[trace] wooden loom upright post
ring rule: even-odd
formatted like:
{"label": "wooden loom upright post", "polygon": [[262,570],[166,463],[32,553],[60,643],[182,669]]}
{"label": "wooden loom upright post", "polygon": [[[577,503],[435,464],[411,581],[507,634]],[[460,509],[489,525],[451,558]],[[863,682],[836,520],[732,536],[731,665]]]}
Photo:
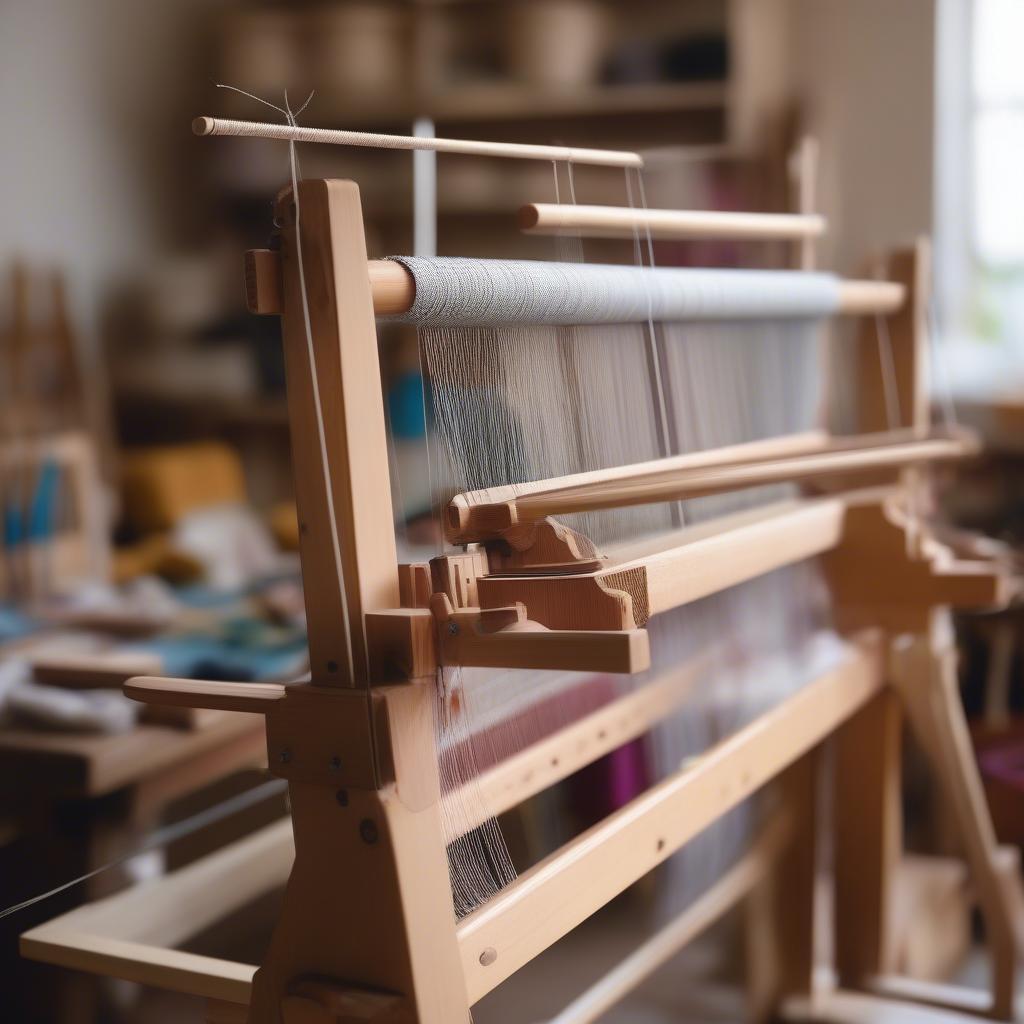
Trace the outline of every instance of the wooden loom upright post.
{"label": "wooden loom upright post", "polygon": [[[353,182],[313,180],[298,185],[298,218],[290,191],[279,198],[276,218],[282,232],[283,328],[303,578],[309,628],[312,686],[289,689],[281,711],[267,717],[271,769],[289,779],[296,858],[270,948],[254,980],[250,1024],[297,1024],[375,1020],[416,1024],[456,1024],[469,1018],[440,820],[436,761],[433,750],[432,685],[421,682],[375,689],[375,653],[365,627],[365,615],[400,604],[377,343],[358,187]],[[327,473],[323,465],[316,390],[321,401]]]}
{"label": "wooden loom upright post", "polygon": [[[836,964],[840,985],[863,987],[894,970],[889,945],[892,881],[901,850],[900,759],[903,715],[913,728],[953,813],[985,921],[992,961],[991,1002],[986,1011],[997,1019],[1013,1019],[1015,968],[1023,906],[1015,865],[1002,863],[971,747],[956,684],[956,656],[950,609],[939,604],[887,605],[887,582],[876,567],[878,594],[871,612],[889,633],[891,689],[880,695],[845,726],[837,741],[836,773],[835,916]],[[926,315],[930,261],[929,245],[920,239],[914,246],[892,253],[886,268],[886,278],[903,282],[908,289],[906,307],[880,324],[864,321],[858,342],[859,430],[907,428],[924,437],[929,429]],[[927,484],[920,469],[904,470],[909,500],[904,528],[907,556],[921,556],[914,493]],[[832,575],[839,621],[864,626],[864,608],[843,607],[844,583],[841,573]],[[900,566],[890,563],[889,570],[898,577]]]}
{"label": "wooden loom upright post", "polygon": [[[834,936],[836,969],[840,984],[857,988],[893,968],[890,944],[893,879],[902,847],[901,791],[902,709],[892,691],[884,691],[847,723],[836,738],[834,766]],[[913,246],[894,252],[884,265],[886,279],[900,282],[908,289],[903,307],[887,319],[866,317],[861,321],[855,349],[857,364],[857,421],[854,430],[912,429],[918,436],[926,436],[929,428],[924,319],[930,261],[927,242],[919,239]],[[835,596],[841,604],[841,586]]]}

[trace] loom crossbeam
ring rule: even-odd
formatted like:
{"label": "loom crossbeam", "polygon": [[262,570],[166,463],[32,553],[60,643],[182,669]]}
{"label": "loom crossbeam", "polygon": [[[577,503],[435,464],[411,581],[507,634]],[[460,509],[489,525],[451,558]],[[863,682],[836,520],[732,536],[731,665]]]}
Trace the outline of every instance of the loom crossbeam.
{"label": "loom crossbeam", "polygon": [[447,518],[449,540],[455,543],[469,543],[504,537],[508,531],[540,519],[572,513],[682,500],[781,482],[806,482],[834,476],[848,476],[966,457],[978,451],[977,440],[968,434],[912,439],[897,431],[895,438],[886,434],[849,439],[825,440],[818,446],[808,437],[805,451],[797,448],[793,454],[699,465],[690,455],[667,458],[661,466],[652,463],[583,475],[585,480],[569,478],[532,483],[525,488],[507,487],[513,496],[499,500],[481,500],[479,495],[456,495],[449,504]]}

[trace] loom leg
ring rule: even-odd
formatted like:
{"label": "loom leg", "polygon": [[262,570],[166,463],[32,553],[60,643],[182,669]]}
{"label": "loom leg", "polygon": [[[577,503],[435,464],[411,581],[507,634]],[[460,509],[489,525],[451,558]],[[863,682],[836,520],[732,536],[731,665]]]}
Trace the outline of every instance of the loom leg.
{"label": "loom leg", "polygon": [[935,611],[928,632],[897,644],[893,652],[892,680],[901,697],[911,725],[932,767],[947,802],[961,839],[985,924],[991,959],[992,1018],[1012,1021],[1014,1017],[1015,967],[1024,927],[1024,901],[1018,872],[1000,852],[973,753],[959,697],[956,670],[956,657],[949,612]]}
{"label": "loom leg", "polygon": [[[432,688],[412,685],[397,688],[388,708],[396,781],[376,789],[292,780],[290,790],[296,857],[270,947],[253,981],[249,1024],[350,1024],[374,1021],[384,1024],[468,1024],[470,1013],[457,942],[447,860],[439,813],[436,758],[433,753]],[[312,761],[305,751],[296,749],[295,762]],[[296,735],[312,733],[314,721]]]}
{"label": "loom leg", "polygon": [[835,739],[833,823],[834,837],[834,956],[839,985],[844,988],[861,989],[870,978],[892,971],[890,913],[893,875],[899,863],[902,847],[901,780],[902,712],[899,700],[890,689],[879,694],[841,729]]}
{"label": "loom leg", "polygon": [[746,909],[746,942],[748,1019],[753,1021],[773,1020],[784,998],[791,995],[811,995],[815,962],[815,884],[817,857],[817,795],[822,751],[817,747],[792,765],[779,780],[779,792],[796,825],[790,847],[779,857],[776,869],[748,897]]}

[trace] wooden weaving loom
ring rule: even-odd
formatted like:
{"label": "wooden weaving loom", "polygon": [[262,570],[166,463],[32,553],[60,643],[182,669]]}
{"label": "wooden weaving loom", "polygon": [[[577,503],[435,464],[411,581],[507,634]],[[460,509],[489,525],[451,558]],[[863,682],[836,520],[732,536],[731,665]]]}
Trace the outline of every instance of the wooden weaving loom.
{"label": "wooden weaving loom", "polygon": [[[277,199],[280,249],[249,252],[245,269],[251,309],[282,317],[313,682],[288,686],[136,679],[125,690],[144,702],[256,712],[265,715],[270,772],[289,781],[295,856],[273,940],[259,969],[166,948],[281,881],[291,862],[290,832],[279,825],[146,888],[82,908],[23,936],[27,956],[205,996],[210,1021],[452,1024],[469,1020],[473,1004],[773,778],[782,780],[783,804],[746,854],[676,920],[557,1018],[563,1024],[594,1020],[727,909],[747,900],[774,956],[758,958],[751,974],[751,1017],[816,1014],[816,1019],[878,1020],[902,1000],[1011,1020],[1022,909],[1015,860],[996,846],[959,707],[949,609],[999,605],[1013,588],[1000,565],[962,559],[935,539],[920,516],[927,463],[971,454],[976,442],[962,431],[932,432],[925,389],[927,248],[921,245],[891,254],[884,281],[839,282],[839,312],[865,321],[856,346],[861,381],[858,436],[802,434],[537,482],[478,498],[459,494],[446,507],[447,540],[462,549],[424,564],[397,564],[375,316],[401,314],[416,300],[414,280],[400,262],[368,261],[358,188],[351,181],[300,181],[301,241],[291,189]],[[850,642],[843,662],[571,841],[457,923],[440,820],[443,801],[432,732],[438,665],[639,672],[649,664],[646,625],[651,618],[791,564],[819,557],[825,566],[834,615]],[[900,851],[900,746],[904,716],[922,743],[963,840],[993,957],[989,997],[902,982],[891,976],[890,887]],[[674,708],[678,693],[657,679],[488,769],[479,781],[491,815],[515,806],[642,734]],[[801,482],[800,496],[687,527],[624,551],[603,550],[558,520],[568,513],[710,495],[778,481]],[[823,986],[814,959],[815,863],[823,826],[816,797],[826,742],[833,747],[835,983]],[[817,217],[741,218],[680,213],[657,230],[799,239],[821,229]],[[895,430],[885,408],[875,316],[887,321],[902,420]],[[620,231],[623,216],[642,223],[643,212],[609,211],[605,230]],[[321,465],[317,401],[321,401],[327,465]],[[273,127],[283,139],[317,130]],[[587,232],[603,230],[590,210]]]}

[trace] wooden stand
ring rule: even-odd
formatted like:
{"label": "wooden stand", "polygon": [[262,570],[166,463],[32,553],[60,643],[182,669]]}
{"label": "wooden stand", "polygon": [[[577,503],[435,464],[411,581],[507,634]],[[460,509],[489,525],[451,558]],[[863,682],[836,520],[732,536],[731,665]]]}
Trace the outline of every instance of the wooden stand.
{"label": "wooden stand", "polygon": [[[312,683],[261,689],[213,683],[137,679],[126,688],[137,699],[260,712],[266,717],[269,764],[290,786],[296,857],[270,949],[258,971],[202,958],[161,960],[151,945],[119,959],[57,921],[24,937],[25,950],[36,956],[180,986],[211,998],[209,1020],[240,1019],[227,1004],[248,1002],[250,1024],[465,1024],[474,1003],[766,783],[782,777],[783,822],[700,902],[559,1017],[566,1024],[594,1019],[706,924],[750,894],[778,962],[760,964],[752,999],[758,1017],[777,1012],[789,997],[817,998],[814,950],[819,779],[825,744],[833,745],[836,777],[836,967],[841,986],[874,991],[886,978],[892,873],[899,846],[899,748],[901,708],[916,726],[955,805],[998,963],[993,999],[982,1011],[1009,1020],[1016,939],[1015,892],[987,821],[951,680],[949,655],[935,640],[948,605],[998,603],[1007,591],[997,568],[954,560],[917,522],[907,498],[919,481],[902,461],[872,465],[878,486],[856,492],[837,490],[710,524],[601,563],[590,542],[553,522],[532,525],[530,542],[565,562],[542,574],[508,573],[508,539],[421,565],[396,565],[371,280],[356,186],[347,182],[307,181],[278,198],[281,259],[256,261],[280,272],[276,299],[255,304],[282,310],[302,562],[310,636]],[[456,924],[446,862],[433,730],[434,676],[439,658],[480,665],[581,667],[598,651],[625,672],[644,667],[646,618],[782,566],[822,554],[849,645],[846,659],[767,714],[672,774],[535,866],[483,906]],[[497,766],[481,781],[497,809],[512,806],[656,722],[677,705],[686,686],[686,665],[678,678],[664,678]],[[891,315],[900,386],[918,391],[924,356],[916,313]],[[895,291],[918,310],[922,277],[919,252],[903,260]],[[909,422],[886,425],[921,438],[920,403],[906,399]],[[734,455],[729,474],[743,479],[744,457]]]}

